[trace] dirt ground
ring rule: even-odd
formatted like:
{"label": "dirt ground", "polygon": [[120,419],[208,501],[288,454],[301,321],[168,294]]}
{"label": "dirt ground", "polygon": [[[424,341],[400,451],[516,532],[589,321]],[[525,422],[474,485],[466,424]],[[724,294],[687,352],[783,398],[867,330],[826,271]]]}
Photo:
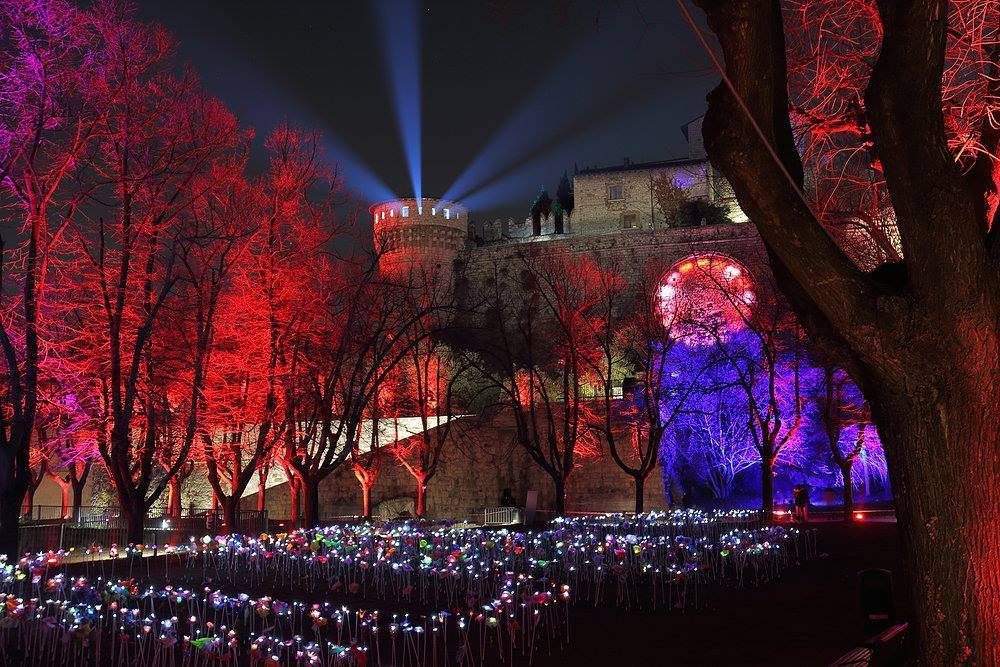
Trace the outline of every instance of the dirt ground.
{"label": "dirt ground", "polygon": [[639,613],[613,609],[573,608],[570,646],[557,655],[536,660],[535,665],[612,665],[616,667],[647,665],[756,665],[810,667],[826,665],[864,639],[857,573],[866,568],[884,568],[892,571],[898,618],[906,620],[908,612],[896,523],[864,522],[857,524],[817,523],[819,558],[786,570],[778,581],[757,588],[725,591],[698,611],[654,613]]}

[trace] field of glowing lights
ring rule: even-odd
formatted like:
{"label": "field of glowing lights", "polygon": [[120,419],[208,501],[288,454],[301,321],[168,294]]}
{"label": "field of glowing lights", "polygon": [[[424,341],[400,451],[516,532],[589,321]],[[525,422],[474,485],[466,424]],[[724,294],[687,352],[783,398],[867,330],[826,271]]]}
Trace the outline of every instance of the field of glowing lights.
{"label": "field of glowing lights", "polygon": [[338,525],[279,534],[206,536],[144,556],[141,546],[88,553],[81,558],[60,552],[41,553],[4,566],[2,588],[7,600],[2,612],[3,658],[20,664],[205,665],[217,663],[283,665],[434,665],[545,664],[574,642],[574,607],[641,611],[670,617],[724,604],[729,591],[768,585],[792,568],[817,556],[815,531],[760,525],[755,512],[676,511],[638,515],[602,515],[555,520],[545,531],[488,530],[414,521]]}

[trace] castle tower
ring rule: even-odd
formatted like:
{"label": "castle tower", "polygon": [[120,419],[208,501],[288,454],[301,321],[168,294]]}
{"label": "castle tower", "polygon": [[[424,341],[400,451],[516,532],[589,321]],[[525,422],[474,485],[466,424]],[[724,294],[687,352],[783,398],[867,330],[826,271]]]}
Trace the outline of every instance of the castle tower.
{"label": "castle tower", "polygon": [[385,275],[403,278],[412,270],[417,269],[440,280],[450,281],[454,262],[460,251],[464,249],[468,230],[468,212],[457,203],[429,198],[392,200],[372,205],[369,210],[373,217],[375,246],[378,253],[380,270]]}

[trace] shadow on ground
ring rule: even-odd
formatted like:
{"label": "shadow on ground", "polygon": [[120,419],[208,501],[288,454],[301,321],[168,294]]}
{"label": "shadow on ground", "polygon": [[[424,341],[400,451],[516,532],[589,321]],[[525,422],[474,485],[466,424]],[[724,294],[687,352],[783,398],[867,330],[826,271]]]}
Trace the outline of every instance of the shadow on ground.
{"label": "shadow on ground", "polygon": [[873,567],[890,569],[893,573],[897,611],[903,620],[909,616],[896,523],[883,522],[853,524],[817,523],[819,558],[784,571],[780,579],[758,588],[726,591],[695,612],[644,613],[610,608],[574,608],[569,647],[550,656],[536,656],[534,665],[607,665],[617,667],[664,665],[760,665],[805,667],[826,665],[864,639],[857,578],[858,571]]}

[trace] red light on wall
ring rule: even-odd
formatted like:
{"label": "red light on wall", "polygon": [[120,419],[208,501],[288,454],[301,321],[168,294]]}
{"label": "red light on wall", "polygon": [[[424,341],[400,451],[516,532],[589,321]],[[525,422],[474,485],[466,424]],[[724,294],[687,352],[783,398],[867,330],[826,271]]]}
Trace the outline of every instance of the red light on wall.
{"label": "red light on wall", "polygon": [[854,518],[857,520],[863,520],[864,518],[863,514],[861,512],[857,512],[854,514]]}

